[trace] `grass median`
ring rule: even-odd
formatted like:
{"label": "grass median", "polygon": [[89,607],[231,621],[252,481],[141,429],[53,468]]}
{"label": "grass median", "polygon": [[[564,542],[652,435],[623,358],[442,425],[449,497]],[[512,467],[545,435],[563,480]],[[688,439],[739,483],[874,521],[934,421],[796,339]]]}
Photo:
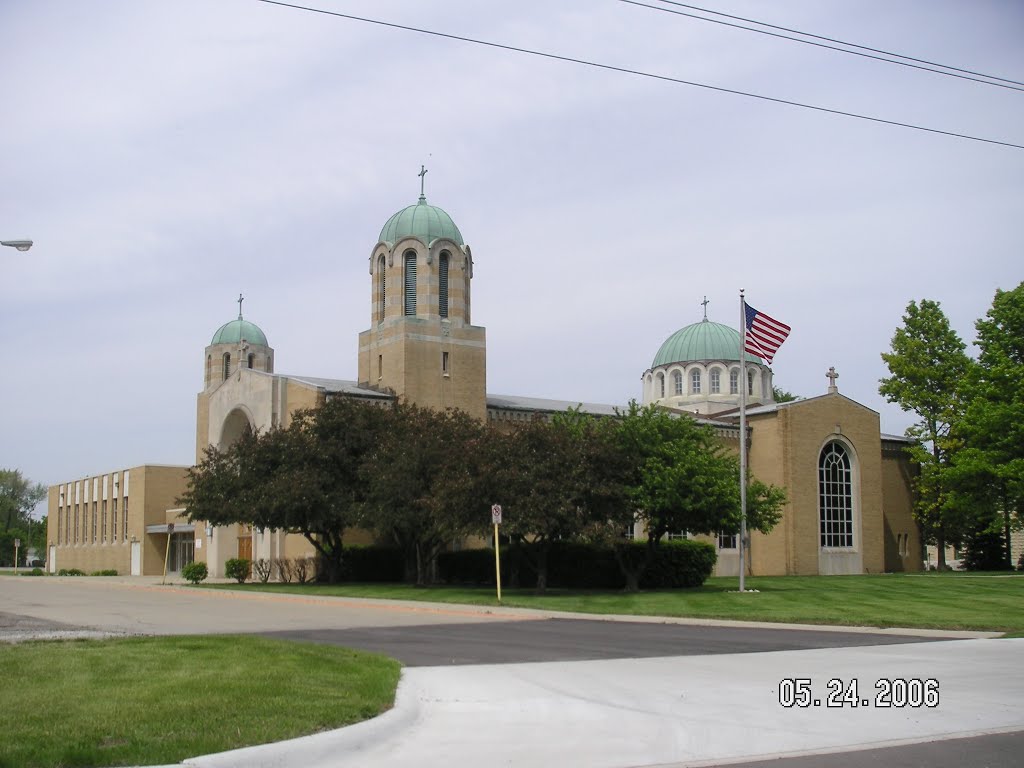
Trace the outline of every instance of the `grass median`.
{"label": "grass median", "polygon": [[[926,628],[1024,633],[1024,574],[923,573],[874,575],[753,577],[746,580],[746,587],[757,592],[738,594],[737,578],[711,578],[701,588],[630,593],[620,591],[550,590],[541,596],[530,590],[503,589],[501,605],[584,613],[706,618],[858,626]],[[416,587],[402,584],[345,584],[341,585],[247,584],[240,588],[328,596],[413,600],[497,606],[494,588],[449,586]],[[215,584],[211,588],[238,589],[240,584]]]}
{"label": "grass median", "polygon": [[236,636],[158,637],[82,641],[32,642],[0,647],[0,768],[14,768],[173,764],[192,756],[285,739],[339,727],[376,716],[393,705],[400,663],[383,656],[334,647]]}

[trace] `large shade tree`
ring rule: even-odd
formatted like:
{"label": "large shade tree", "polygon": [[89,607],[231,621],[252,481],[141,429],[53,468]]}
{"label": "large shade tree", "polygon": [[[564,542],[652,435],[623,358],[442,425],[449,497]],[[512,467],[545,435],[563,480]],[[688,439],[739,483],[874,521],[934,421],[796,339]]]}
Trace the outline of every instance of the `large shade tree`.
{"label": "large shade tree", "polygon": [[41,484],[32,482],[16,469],[0,469],[0,555],[0,565],[14,565],[14,541],[21,540],[21,553],[31,546],[40,551],[45,548],[46,536],[45,522],[35,520],[32,516],[35,507],[46,498],[47,488]]}
{"label": "large shade tree", "polygon": [[401,402],[388,410],[368,461],[363,463],[359,479],[366,489],[363,522],[381,540],[394,542],[405,554],[406,580],[425,585],[435,578],[437,555],[450,543],[484,531],[489,520],[489,506],[481,464],[485,430],[482,424],[461,410],[436,411]]}
{"label": "large shade tree", "polygon": [[329,581],[340,580],[345,531],[361,523],[368,502],[365,466],[376,449],[391,409],[349,398],[336,398],[315,409],[297,411],[288,426],[259,433],[247,431],[225,451],[208,448],[203,460],[188,472],[188,487],[180,502],[186,507],[189,519],[220,525],[240,523],[302,534],[320,555]]}
{"label": "large shade tree", "polygon": [[535,571],[537,591],[544,591],[547,585],[548,555],[553,543],[580,537],[595,520],[605,521],[625,506],[624,488],[616,479],[621,469],[615,442],[615,427],[611,420],[594,418],[574,409],[567,412],[555,414],[548,420],[538,416],[529,421],[517,423],[509,433],[491,433],[488,474],[493,478],[494,497],[503,507],[503,533],[520,546],[528,565]]}
{"label": "large shade tree", "polygon": [[[687,416],[676,416],[654,406],[641,407],[633,401],[617,423],[622,465],[628,473],[624,479],[625,493],[628,503],[618,524],[633,525],[640,522],[646,530],[646,546],[641,553],[621,545],[616,547],[617,558],[627,580],[627,590],[635,590],[656,548],[666,535],[672,533],[709,534],[738,531],[740,524],[739,461],[717,441],[711,428]],[[752,529],[767,533],[777,524],[786,497],[781,489],[757,482],[750,484],[748,524]]]}
{"label": "large shade tree", "polygon": [[938,302],[925,299],[919,303],[911,300],[903,317],[903,325],[895,331],[889,352],[881,354],[891,374],[880,380],[879,391],[887,400],[916,415],[918,420],[906,433],[917,441],[910,449],[912,460],[921,468],[916,480],[915,517],[920,525],[925,541],[937,545],[939,570],[945,569],[945,548],[948,543],[959,543],[964,531],[962,508],[952,502],[952,480],[949,471],[955,440],[951,434],[951,425],[958,420],[963,410],[960,386],[972,365],[963,342],[951,327]]}
{"label": "large shade tree", "polygon": [[[994,566],[1012,567],[1010,550],[1011,532],[1021,527],[1022,504],[1024,500],[1024,286],[1023,282],[1011,291],[997,291],[986,317],[976,322],[978,359],[960,385],[959,391],[965,404],[964,415],[953,431],[958,448],[952,459],[953,501],[959,509],[973,512],[968,540],[969,560]],[[989,557],[981,550],[989,547],[996,549]]]}

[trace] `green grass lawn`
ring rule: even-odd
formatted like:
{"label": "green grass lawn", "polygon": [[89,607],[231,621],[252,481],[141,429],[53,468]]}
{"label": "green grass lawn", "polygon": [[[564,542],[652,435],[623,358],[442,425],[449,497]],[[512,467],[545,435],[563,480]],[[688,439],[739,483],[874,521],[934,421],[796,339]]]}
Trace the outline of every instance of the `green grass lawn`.
{"label": "green grass lawn", "polygon": [[392,707],[400,663],[387,657],[333,647],[248,637],[206,636],[133,638],[96,641],[31,642],[0,647],[0,768],[58,767],[171,764],[192,756],[295,737],[368,719]]}
{"label": "green grass lawn", "polygon": [[[1024,575],[948,573],[924,573],[825,577],[819,576],[754,577],[747,579],[746,586],[759,592],[739,594],[737,578],[711,578],[703,587],[695,589],[641,592],[552,590],[540,596],[529,590],[503,590],[502,605],[587,613],[714,618],[759,621],[870,626],[984,630],[1024,633]],[[311,585],[282,584],[249,584],[241,588],[306,594],[430,601],[497,606],[494,588],[440,586],[424,588],[395,584]],[[208,587],[238,589],[239,585],[219,584]]]}

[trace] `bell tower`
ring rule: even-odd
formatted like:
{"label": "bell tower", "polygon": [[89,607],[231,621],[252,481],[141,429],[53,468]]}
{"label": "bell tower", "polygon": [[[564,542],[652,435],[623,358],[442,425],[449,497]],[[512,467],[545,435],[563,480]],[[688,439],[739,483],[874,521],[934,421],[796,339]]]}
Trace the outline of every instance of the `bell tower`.
{"label": "bell tower", "polygon": [[423,183],[427,170],[421,167],[421,194],[417,203],[400,210],[387,220],[369,257],[371,281],[371,327],[359,335],[358,384],[383,391],[389,391],[408,402],[435,409],[458,408],[482,420],[486,418],[486,329],[471,324],[471,283],[473,275],[472,253],[447,211],[427,203]]}

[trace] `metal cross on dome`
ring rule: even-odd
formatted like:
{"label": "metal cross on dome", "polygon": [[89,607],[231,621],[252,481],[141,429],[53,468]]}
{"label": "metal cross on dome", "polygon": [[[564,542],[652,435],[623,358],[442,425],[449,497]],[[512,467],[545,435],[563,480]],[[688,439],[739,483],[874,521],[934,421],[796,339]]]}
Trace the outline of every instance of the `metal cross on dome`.
{"label": "metal cross on dome", "polygon": [[705,294],[701,303],[703,307],[704,313],[704,320],[707,320],[707,306],[709,302]]}
{"label": "metal cross on dome", "polygon": [[239,314],[238,319],[242,321],[242,303],[244,300],[243,296],[240,292],[237,302],[239,305]]}
{"label": "metal cross on dome", "polygon": [[425,184],[425,174],[429,171],[421,164],[421,170],[418,175],[421,179],[421,197],[425,196],[424,186]]}

